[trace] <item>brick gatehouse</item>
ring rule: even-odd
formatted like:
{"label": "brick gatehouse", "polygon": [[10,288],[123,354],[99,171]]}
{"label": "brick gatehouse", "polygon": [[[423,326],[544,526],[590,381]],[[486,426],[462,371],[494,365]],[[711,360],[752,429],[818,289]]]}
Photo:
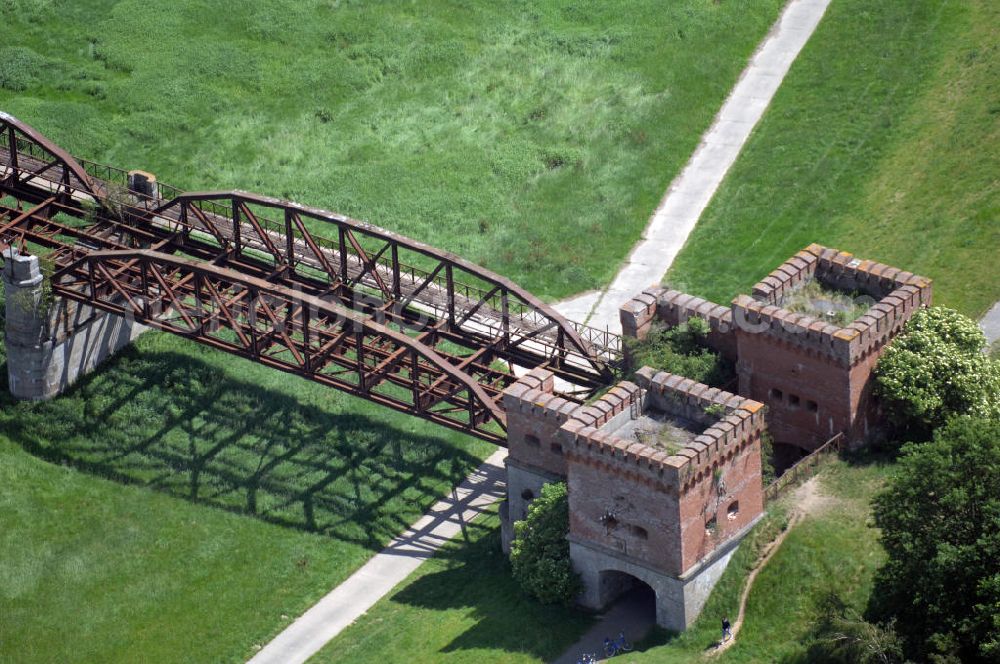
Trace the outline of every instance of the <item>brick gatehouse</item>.
{"label": "brick gatehouse", "polygon": [[[931,282],[927,278],[814,244],[799,252],[727,307],[659,286],[645,290],[619,310],[625,337],[644,339],[654,325],[673,327],[695,316],[708,322],[707,345],[735,363],[738,379],[734,394],[645,366],[636,373],[635,382],[622,381],[593,403],[581,405],[554,395],[554,376],[545,370],[534,370],[504,392],[504,405],[508,420],[507,499],[502,510],[506,548],[514,521],[525,518],[527,506],[546,482],[565,480],[569,486],[571,558],[585,585],[580,604],[599,609],[637,583],[646,583],[656,594],[657,623],[672,630],[685,629],[696,617],[741,539],[764,513],[760,438],[767,431],[773,438],[778,466],[787,465],[840,433],[851,447],[861,446],[879,425],[878,405],[873,398],[871,374],[880,353],[918,308],[931,304]],[[827,293],[846,295],[864,312],[841,326],[834,311],[818,313],[840,305],[814,297],[814,312],[794,313],[783,306],[809,283]]]}

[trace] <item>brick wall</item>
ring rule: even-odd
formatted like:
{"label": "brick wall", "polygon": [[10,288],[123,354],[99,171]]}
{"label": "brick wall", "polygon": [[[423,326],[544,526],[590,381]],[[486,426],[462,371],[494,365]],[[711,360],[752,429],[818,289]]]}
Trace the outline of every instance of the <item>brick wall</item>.
{"label": "brick wall", "polygon": [[[640,389],[629,383],[622,384],[600,400],[575,412],[559,432],[566,442],[572,539],[613,549],[669,574],[680,575],[727,541],[763,512],[760,452],[760,436],[764,426],[762,405],[672,374],[643,369],[637,377]],[[639,398],[643,409],[655,409],[691,419],[699,418],[707,428],[674,455],[615,435],[615,418],[629,418],[632,402]],[[725,408],[725,414],[709,417],[704,410],[713,404]]]}

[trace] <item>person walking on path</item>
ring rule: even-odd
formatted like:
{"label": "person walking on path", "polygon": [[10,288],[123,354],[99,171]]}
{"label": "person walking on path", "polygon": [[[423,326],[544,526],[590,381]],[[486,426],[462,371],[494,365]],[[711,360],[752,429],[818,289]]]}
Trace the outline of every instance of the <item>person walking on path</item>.
{"label": "person walking on path", "polygon": [[726,642],[728,639],[732,638],[731,625],[727,617],[724,616],[722,620],[722,643]]}

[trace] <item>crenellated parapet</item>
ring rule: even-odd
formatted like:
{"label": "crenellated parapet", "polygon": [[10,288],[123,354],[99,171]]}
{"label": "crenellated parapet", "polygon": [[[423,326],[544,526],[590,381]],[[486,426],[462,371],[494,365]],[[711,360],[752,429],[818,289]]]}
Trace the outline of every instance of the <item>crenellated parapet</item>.
{"label": "crenellated parapet", "polygon": [[733,334],[732,313],[729,308],[702,298],[670,289],[655,287],[645,290],[621,307],[619,315],[625,337],[641,340],[645,339],[655,324],[659,323],[668,327],[675,327],[694,317],[700,318],[708,323],[709,331],[705,344],[730,359],[736,359],[736,342]]}
{"label": "crenellated parapet", "polygon": [[811,244],[786,261],[753,287],[752,296],[759,301],[777,305],[794,289],[815,278],[834,289],[849,292],[855,291],[879,300],[899,289],[910,287],[922,293],[925,300],[930,301],[931,280],[875,261],[859,259],[849,253],[815,244]]}
{"label": "crenellated parapet", "polygon": [[[567,452],[574,460],[594,465],[619,474],[657,486],[676,495],[685,492],[760,436],[765,424],[762,404],[667,372],[656,373],[646,366],[637,373],[637,383],[622,382],[595,402],[574,412],[560,430]],[[624,437],[625,421],[650,412],[678,418],[694,424],[700,431],[677,449],[667,449],[641,442],[634,437]]]}
{"label": "crenellated parapet", "polygon": [[580,408],[580,404],[555,394],[555,375],[546,369],[535,368],[505,390],[502,397],[502,403],[507,419],[507,440],[510,459],[515,463],[531,467],[552,475],[564,477],[566,473],[566,465],[561,442],[557,434],[558,430],[566,423],[572,413]]}
{"label": "crenellated parapet", "polygon": [[[873,261],[857,259],[852,254],[814,244],[796,254],[753,287],[753,297],[742,295],[734,299],[732,305],[733,321],[742,332],[767,334],[781,344],[826,357],[844,367],[851,367],[877,351],[896,335],[918,307],[930,305],[933,289],[929,279]],[[794,291],[814,279],[831,289],[847,293],[853,293],[877,300],[867,311],[849,324],[842,326],[802,313],[794,313],[780,306]]]}

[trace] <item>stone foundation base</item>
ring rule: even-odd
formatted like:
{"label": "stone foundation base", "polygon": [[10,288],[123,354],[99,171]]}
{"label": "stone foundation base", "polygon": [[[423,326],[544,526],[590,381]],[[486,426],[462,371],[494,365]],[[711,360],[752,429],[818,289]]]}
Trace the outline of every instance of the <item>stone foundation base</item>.
{"label": "stone foundation base", "polygon": [[721,546],[682,576],[675,577],[641,564],[616,551],[591,543],[570,539],[570,554],[574,569],[580,574],[585,589],[577,601],[585,607],[599,611],[640,582],[647,584],[656,594],[656,623],[662,627],[676,632],[683,631],[697,619],[709,595],[734,554],[739,543],[756,522],[756,520],[729,541]]}
{"label": "stone foundation base", "polygon": [[74,331],[69,337],[59,341],[48,340],[37,346],[21,346],[6,339],[9,387],[14,398],[25,400],[46,400],[61,394],[80,377],[88,373],[131,342],[149,328],[115,315],[96,311],[92,318]]}
{"label": "stone foundation base", "polygon": [[136,322],[83,305],[58,299],[53,303],[46,302],[42,277],[37,257],[20,255],[12,249],[4,254],[3,284],[5,293],[5,342],[10,393],[16,398],[24,400],[45,400],[59,395],[79,378],[92,370],[148,329]]}

